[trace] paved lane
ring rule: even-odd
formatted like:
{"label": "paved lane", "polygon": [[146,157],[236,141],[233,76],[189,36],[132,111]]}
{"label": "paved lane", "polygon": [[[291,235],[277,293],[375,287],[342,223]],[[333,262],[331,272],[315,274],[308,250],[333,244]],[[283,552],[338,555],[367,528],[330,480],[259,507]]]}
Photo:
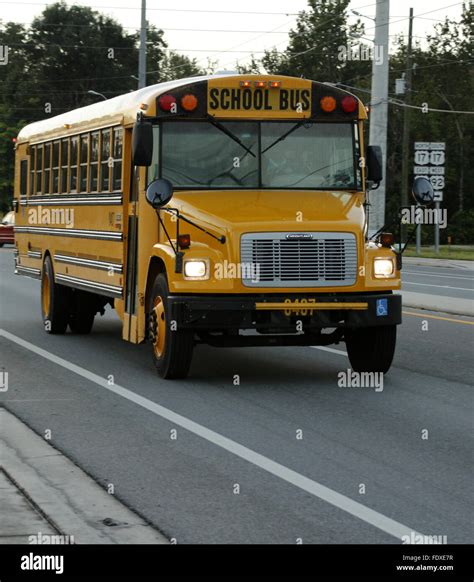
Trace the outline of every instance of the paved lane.
{"label": "paved lane", "polygon": [[407,265],[402,269],[402,288],[407,291],[432,295],[439,295],[447,297],[461,298],[474,300],[474,270],[456,268]]}
{"label": "paved lane", "polygon": [[[134,346],[120,341],[120,324],[112,311],[99,319],[92,336],[49,336],[43,332],[39,316],[39,282],[11,275],[12,253],[4,248],[0,253],[0,327],[45,350],[130,390],[274,461],[404,525],[422,533],[447,535],[449,542],[472,542],[472,504],[470,459],[472,418],[473,325],[407,315],[400,331],[395,366],[387,377],[382,393],[368,388],[340,388],[337,383],[338,373],[349,367],[346,355],[309,348],[242,349],[220,350],[198,346],[189,380],[170,383],[157,378],[151,364],[148,346]],[[124,398],[0,336],[0,362],[9,373],[10,389],[0,395],[4,405],[40,433],[51,429],[53,443],[102,484],[114,483],[117,496],[179,542],[294,542],[389,543],[398,542],[393,536],[247,461]],[[177,440],[170,438],[172,429],[177,429]],[[235,375],[240,377],[240,386],[234,386]],[[421,439],[426,428],[429,439]]]}

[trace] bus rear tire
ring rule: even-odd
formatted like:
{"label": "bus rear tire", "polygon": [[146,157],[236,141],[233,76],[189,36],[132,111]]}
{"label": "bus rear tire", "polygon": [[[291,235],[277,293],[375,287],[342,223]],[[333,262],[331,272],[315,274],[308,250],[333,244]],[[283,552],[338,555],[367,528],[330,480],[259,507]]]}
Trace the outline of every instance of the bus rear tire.
{"label": "bus rear tire", "polygon": [[363,328],[352,330],[348,330],[345,335],[345,339],[347,351],[352,368],[355,372],[370,372],[387,373],[391,366],[395,352],[397,329],[396,325],[383,326]]}
{"label": "bus rear tire", "polygon": [[75,290],[72,296],[70,313],[68,322],[71,332],[75,334],[89,334],[92,329],[95,317],[96,311],[94,303],[94,297],[89,293],[78,290]]}
{"label": "bus rear tire", "polygon": [[194,335],[192,331],[184,330],[170,330],[170,317],[168,303],[169,293],[167,279],[165,273],[159,273],[156,278],[151,293],[148,311],[149,321],[149,337],[152,344],[152,353],[153,361],[159,375],[165,379],[182,379],[187,377],[192,359],[194,344]]}
{"label": "bus rear tire", "polygon": [[56,284],[54,278],[54,272],[51,259],[48,254],[45,259],[43,264],[41,284],[41,299],[42,313],[45,331],[51,334],[64,334],[67,328],[69,316],[70,302],[71,293],[69,288]]}

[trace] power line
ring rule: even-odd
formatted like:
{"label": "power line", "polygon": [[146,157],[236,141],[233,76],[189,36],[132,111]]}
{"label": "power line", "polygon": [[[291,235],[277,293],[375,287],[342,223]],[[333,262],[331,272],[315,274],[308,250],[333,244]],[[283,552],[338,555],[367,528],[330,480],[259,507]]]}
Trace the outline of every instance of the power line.
{"label": "power line", "polygon": [[[68,45],[53,43],[43,43],[9,43],[8,46],[17,47],[57,47],[62,49],[65,48],[90,49],[121,50],[125,50],[129,51],[131,47],[130,46],[122,47],[91,45]],[[224,53],[256,53],[262,54],[267,51],[233,50],[229,50],[219,50],[219,54]],[[174,49],[167,49],[169,50],[187,52],[204,52],[208,53],[214,49],[198,49],[176,48]],[[163,47],[162,50],[166,50],[167,47]],[[146,44],[152,44],[151,42]]]}
{"label": "power line", "polygon": [[[147,8],[147,11],[166,12],[195,13],[230,14],[259,15],[298,16],[298,13],[284,12],[244,11],[222,10],[185,9],[165,8]],[[111,9],[126,10],[140,10],[140,7],[129,7],[104,5],[73,4],[69,6],[79,6],[89,8]],[[0,4],[33,5],[47,6],[49,4],[45,2],[18,2],[11,0],[0,0]]]}
{"label": "power line", "polygon": [[[146,28],[148,31],[159,30],[163,31],[184,32],[228,33],[242,33],[287,34],[291,31],[279,31],[245,30],[219,29],[185,28],[179,28],[157,27],[153,25]],[[41,23],[41,27],[87,28],[90,29],[90,24]],[[127,29],[138,30],[140,27],[125,26],[118,24],[122,29]],[[116,29],[117,25],[101,25],[101,30],[111,28]],[[26,26],[30,26],[30,22],[17,22],[14,24],[22,24]]]}
{"label": "power line", "polygon": [[[449,110],[440,109],[428,107],[424,107],[406,104],[398,100],[388,98],[387,102],[389,103],[401,107],[414,109],[429,112],[453,113],[460,114],[469,114],[473,115],[474,111],[458,111],[449,109]],[[338,83],[335,85],[339,86],[357,91],[369,94],[371,94],[371,91],[342,83]]]}
{"label": "power line", "polygon": [[396,100],[388,99],[388,103],[401,107],[406,108],[421,110],[427,112],[425,113],[432,112],[449,113],[474,115],[474,111],[465,111],[447,110],[428,107],[423,107],[405,104]]}
{"label": "power line", "polygon": [[[458,64],[474,62],[474,59],[460,59],[456,60],[444,61],[443,62],[430,65],[423,65],[414,67],[414,72],[421,69],[431,68],[441,66],[452,64]],[[365,75],[359,75],[348,80],[349,83],[354,80],[365,79],[371,75],[369,74]],[[389,72],[392,73],[402,73],[407,71],[407,69],[396,69]]]}

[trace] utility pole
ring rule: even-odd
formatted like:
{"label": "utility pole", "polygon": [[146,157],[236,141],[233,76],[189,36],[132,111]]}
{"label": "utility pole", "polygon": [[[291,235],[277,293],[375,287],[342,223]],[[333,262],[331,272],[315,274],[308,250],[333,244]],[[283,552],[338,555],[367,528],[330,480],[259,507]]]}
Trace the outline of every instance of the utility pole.
{"label": "utility pole", "polygon": [[[411,105],[411,96],[413,72],[412,51],[413,25],[413,8],[410,8],[409,24],[408,43],[407,47],[405,97],[404,121],[403,130],[402,168],[401,189],[401,206],[407,206],[409,197],[408,194],[410,186],[409,185],[410,165],[412,161],[410,157],[411,150],[410,145],[410,126],[411,110],[409,106]],[[406,225],[402,225],[402,240],[406,240],[406,235],[407,229]],[[420,225],[417,229],[417,240],[419,236]]]}
{"label": "utility pole", "polygon": [[387,140],[388,106],[389,55],[389,28],[390,0],[377,0],[375,27],[375,42],[372,72],[372,88],[370,110],[370,133],[369,144],[381,146],[383,158],[384,177],[378,189],[371,194],[371,208],[369,222],[369,234],[385,226],[385,218],[386,178],[387,158]]}
{"label": "utility pole", "polygon": [[138,82],[138,89],[142,88],[146,86],[146,63],[147,57],[146,52],[147,32],[146,9],[146,0],[142,0],[141,7],[141,18],[140,41],[139,57]]}

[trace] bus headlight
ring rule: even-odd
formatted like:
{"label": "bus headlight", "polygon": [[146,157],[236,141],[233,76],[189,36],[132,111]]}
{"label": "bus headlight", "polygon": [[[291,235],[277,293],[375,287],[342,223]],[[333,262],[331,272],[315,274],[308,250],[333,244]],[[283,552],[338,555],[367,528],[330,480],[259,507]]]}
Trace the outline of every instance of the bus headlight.
{"label": "bus headlight", "polygon": [[187,280],[205,280],[209,279],[210,275],[210,263],[209,259],[190,259],[188,260],[184,260],[184,278]]}
{"label": "bus headlight", "polygon": [[391,258],[374,258],[374,276],[377,278],[386,278],[394,276],[395,271],[395,267],[394,262]]}

